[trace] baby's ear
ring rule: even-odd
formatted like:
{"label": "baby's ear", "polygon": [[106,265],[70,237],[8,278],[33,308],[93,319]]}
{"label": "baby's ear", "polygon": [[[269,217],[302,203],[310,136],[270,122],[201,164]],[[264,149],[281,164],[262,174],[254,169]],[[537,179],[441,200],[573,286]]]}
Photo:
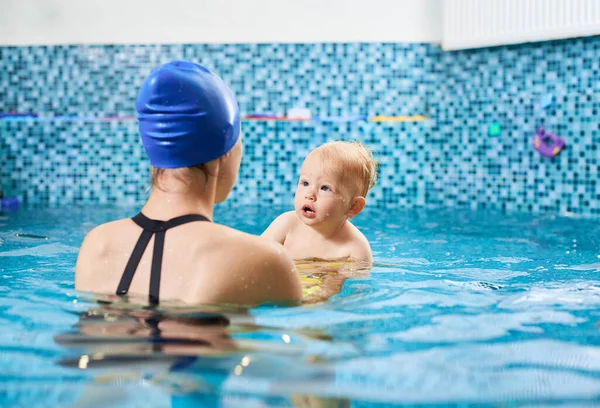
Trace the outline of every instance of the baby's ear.
{"label": "baby's ear", "polygon": [[352,205],[348,211],[347,210],[346,215],[348,218],[352,218],[359,214],[362,211],[366,204],[366,202],[365,198],[361,196],[357,196],[352,199]]}

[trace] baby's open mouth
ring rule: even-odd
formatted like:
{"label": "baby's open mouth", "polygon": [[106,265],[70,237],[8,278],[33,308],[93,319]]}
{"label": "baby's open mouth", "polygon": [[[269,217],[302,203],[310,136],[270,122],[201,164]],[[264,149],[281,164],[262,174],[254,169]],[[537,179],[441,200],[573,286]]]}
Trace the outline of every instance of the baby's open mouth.
{"label": "baby's open mouth", "polygon": [[310,206],[308,205],[306,205],[302,207],[302,212],[305,217],[310,218],[314,218],[316,214],[315,215],[315,210]]}

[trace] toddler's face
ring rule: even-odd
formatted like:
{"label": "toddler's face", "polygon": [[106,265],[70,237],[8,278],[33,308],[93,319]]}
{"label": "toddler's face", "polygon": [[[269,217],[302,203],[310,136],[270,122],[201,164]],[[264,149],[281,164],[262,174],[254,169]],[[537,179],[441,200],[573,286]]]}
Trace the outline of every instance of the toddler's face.
{"label": "toddler's face", "polygon": [[312,226],[325,223],[337,224],[347,219],[346,213],[350,208],[352,196],[342,181],[342,170],[335,167],[335,162],[324,163],[319,154],[310,154],[305,160],[302,167],[299,182],[296,189],[294,203],[296,215],[307,225]]}

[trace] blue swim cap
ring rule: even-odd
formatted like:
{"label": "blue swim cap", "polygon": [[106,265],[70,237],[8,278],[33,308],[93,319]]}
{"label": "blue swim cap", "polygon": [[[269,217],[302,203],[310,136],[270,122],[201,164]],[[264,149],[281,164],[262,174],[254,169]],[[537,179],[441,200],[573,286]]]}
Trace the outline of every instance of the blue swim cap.
{"label": "blue swim cap", "polygon": [[173,61],[155,69],[144,82],[139,92],[136,105],[142,142],[152,165],[157,168],[178,168],[192,166],[208,162],[224,155],[235,145],[241,133],[239,110],[234,95],[221,78],[206,68],[196,63],[185,61]]}

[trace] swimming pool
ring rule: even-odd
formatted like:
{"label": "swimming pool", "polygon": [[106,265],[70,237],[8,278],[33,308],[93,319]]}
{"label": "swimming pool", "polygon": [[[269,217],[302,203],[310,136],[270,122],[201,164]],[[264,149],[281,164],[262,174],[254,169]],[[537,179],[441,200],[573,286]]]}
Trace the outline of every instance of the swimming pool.
{"label": "swimming pool", "polygon": [[[372,243],[376,263],[370,272],[349,269],[343,278],[332,273],[340,265],[304,264],[299,266],[314,301],[296,308],[261,307],[250,311],[167,307],[164,314],[172,316],[171,341],[155,349],[146,341],[151,330],[138,315],[142,311],[122,312],[73,291],[73,271],[80,241],[93,226],[112,219],[134,215],[139,208],[86,207],[63,209],[27,209],[0,216],[0,377],[0,406],[295,406],[356,406],[477,404],[502,405],[558,404],[589,405],[600,399],[600,227],[597,220],[573,217],[513,215],[488,212],[366,209],[355,221]],[[260,233],[282,209],[246,208],[218,208],[215,219],[248,232]],[[313,302],[328,294],[314,288],[325,278],[331,297],[326,302]],[[229,323],[219,320],[225,314]]]}

